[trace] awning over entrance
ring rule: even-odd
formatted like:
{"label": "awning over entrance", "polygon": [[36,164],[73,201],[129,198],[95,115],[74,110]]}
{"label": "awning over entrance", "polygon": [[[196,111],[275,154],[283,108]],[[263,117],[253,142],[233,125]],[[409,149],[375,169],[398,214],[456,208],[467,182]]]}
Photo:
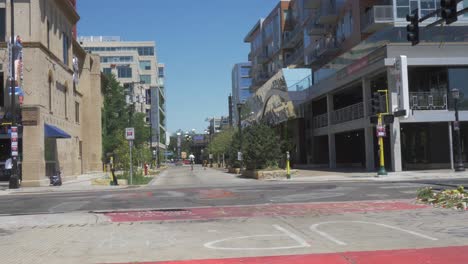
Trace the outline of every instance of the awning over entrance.
{"label": "awning over entrance", "polygon": [[69,134],[57,127],[52,125],[44,124],[45,136],[47,138],[71,138],[71,136]]}

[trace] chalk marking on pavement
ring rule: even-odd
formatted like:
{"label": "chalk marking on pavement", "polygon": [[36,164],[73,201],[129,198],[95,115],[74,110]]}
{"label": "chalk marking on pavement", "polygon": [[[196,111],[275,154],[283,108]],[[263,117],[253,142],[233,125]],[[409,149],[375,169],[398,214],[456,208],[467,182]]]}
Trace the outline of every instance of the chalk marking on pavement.
{"label": "chalk marking on pavement", "polygon": [[[275,234],[255,235],[251,236],[231,237],[214,241],[208,242],[204,244],[204,247],[211,249],[218,250],[282,250],[289,249],[302,248],[311,247],[305,240],[293,233],[285,229],[278,225],[273,225],[274,228],[283,233],[284,234]],[[282,237],[287,236],[299,244],[291,246],[271,247],[267,247],[263,248],[259,247],[255,248],[255,247],[244,248],[240,247],[219,247],[214,245],[216,244],[228,241],[247,239],[251,238],[266,237]]]}
{"label": "chalk marking on pavement", "polygon": [[282,232],[287,236],[288,236],[294,240],[300,245],[304,247],[310,247],[310,245],[303,239],[297,235],[286,229],[278,225],[273,225],[274,228]]}
{"label": "chalk marking on pavement", "polygon": [[318,230],[318,226],[326,224],[348,223],[372,224],[375,225],[385,227],[387,228],[396,230],[417,236],[421,238],[428,239],[428,240],[437,241],[438,239],[416,232],[410,230],[404,229],[398,227],[392,226],[385,224],[373,222],[357,221],[332,221],[328,222],[323,222],[315,224],[311,226],[310,227],[311,230],[317,233],[323,237],[337,244],[342,246],[346,246],[348,244],[344,242],[339,240],[325,232]]}

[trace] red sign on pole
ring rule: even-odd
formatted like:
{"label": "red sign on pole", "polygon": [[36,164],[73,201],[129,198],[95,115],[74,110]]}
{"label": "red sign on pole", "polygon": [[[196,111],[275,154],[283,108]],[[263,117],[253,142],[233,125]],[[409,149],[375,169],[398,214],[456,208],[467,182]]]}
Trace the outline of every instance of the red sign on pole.
{"label": "red sign on pole", "polygon": [[386,137],[386,130],[384,125],[378,125],[377,128],[377,137]]}

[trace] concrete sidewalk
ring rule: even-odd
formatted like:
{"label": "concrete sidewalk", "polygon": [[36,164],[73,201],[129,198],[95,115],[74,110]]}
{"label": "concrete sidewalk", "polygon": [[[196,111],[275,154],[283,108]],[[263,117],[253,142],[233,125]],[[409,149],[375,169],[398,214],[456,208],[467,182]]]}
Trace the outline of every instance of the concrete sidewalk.
{"label": "concrete sidewalk", "polygon": [[464,172],[455,172],[452,170],[433,170],[415,171],[393,172],[388,172],[388,175],[384,176],[377,176],[377,172],[366,172],[351,170],[348,171],[344,170],[337,171],[325,170],[307,170],[299,169],[296,174],[292,175],[291,179],[282,179],[278,181],[318,182],[337,181],[397,181],[420,180],[449,179],[461,179],[465,178],[468,179],[468,171]]}
{"label": "concrete sidewalk", "polygon": [[61,192],[82,191],[99,190],[120,189],[129,187],[127,186],[121,186],[99,185],[93,185],[91,181],[98,179],[105,179],[109,177],[108,173],[101,172],[103,173],[98,173],[82,175],[73,180],[64,181],[61,186],[51,186],[29,187],[22,187],[18,189],[8,189],[8,182],[3,183],[0,186],[0,195],[4,195],[18,193],[42,193]]}

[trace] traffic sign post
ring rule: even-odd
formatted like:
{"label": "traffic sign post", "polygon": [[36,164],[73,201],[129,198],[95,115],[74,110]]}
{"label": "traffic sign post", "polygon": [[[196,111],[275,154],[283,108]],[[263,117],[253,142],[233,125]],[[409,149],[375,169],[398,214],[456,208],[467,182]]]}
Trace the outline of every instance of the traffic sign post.
{"label": "traffic sign post", "polygon": [[133,181],[133,168],[132,155],[133,141],[135,138],[134,128],[126,128],[125,131],[125,136],[129,143],[130,153],[130,185],[132,185]]}

